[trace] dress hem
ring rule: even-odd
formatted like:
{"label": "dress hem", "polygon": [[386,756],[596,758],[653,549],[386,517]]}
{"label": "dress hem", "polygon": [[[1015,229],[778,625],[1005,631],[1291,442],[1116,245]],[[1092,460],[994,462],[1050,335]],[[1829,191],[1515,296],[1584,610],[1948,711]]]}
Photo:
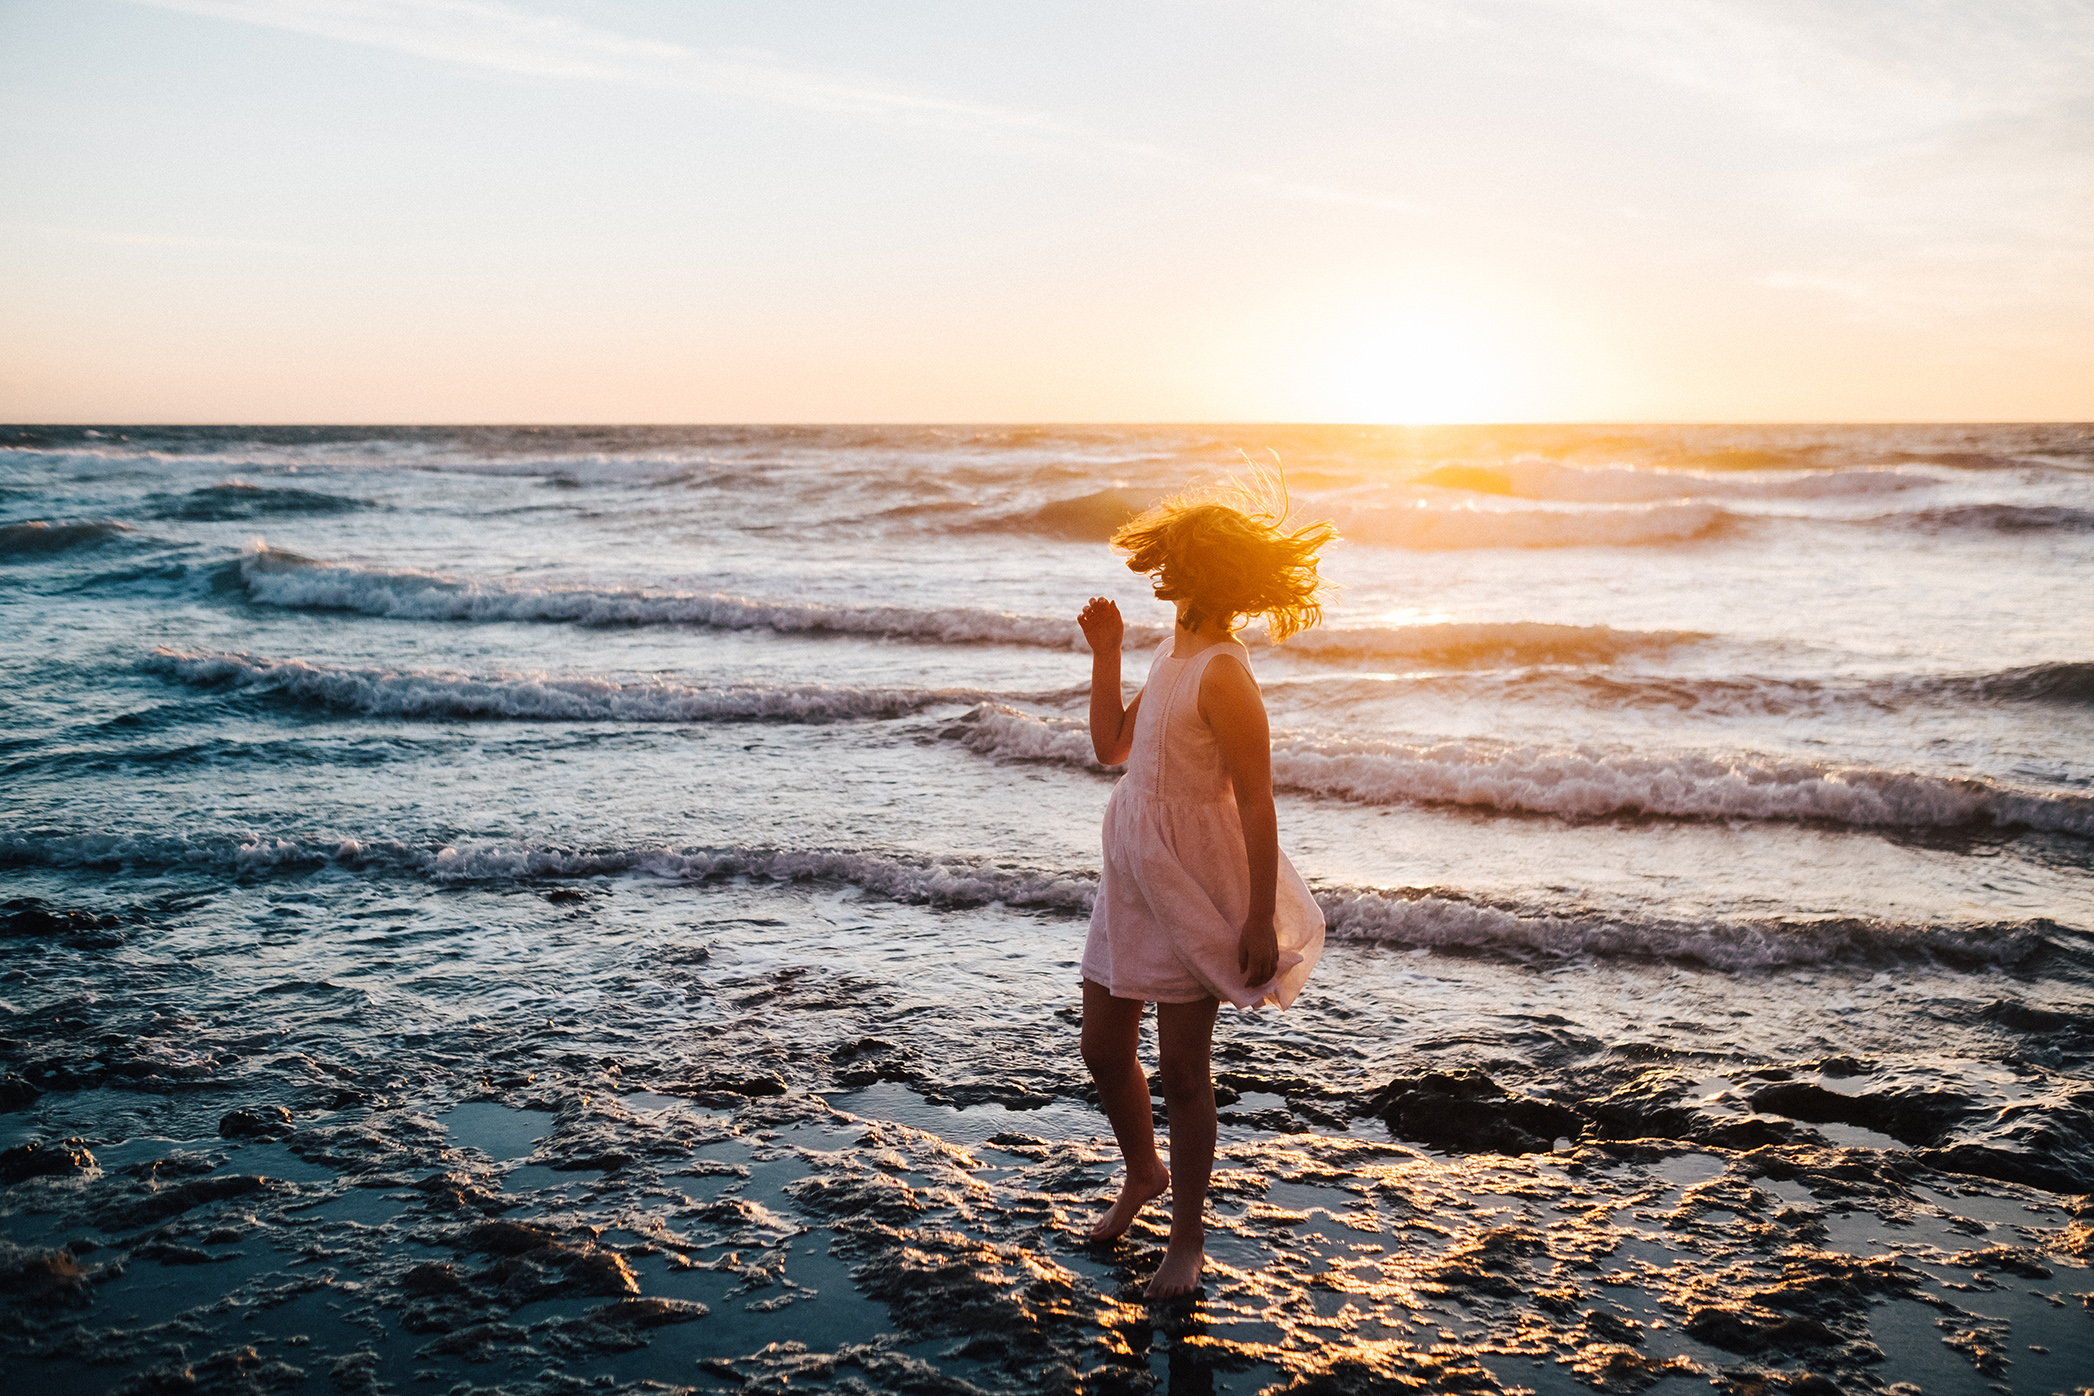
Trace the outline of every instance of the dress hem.
{"label": "dress hem", "polygon": [[1134,995],[1116,992],[1112,987],[1088,976],[1079,975],[1079,985],[1091,984],[1103,989],[1112,998],[1143,1003],[1158,1003],[1183,1004],[1196,1003],[1211,999],[1221,1003],[1234,1003],[1225,996],[1209,993],[1186,999],[1164,998],[1149,994]]}

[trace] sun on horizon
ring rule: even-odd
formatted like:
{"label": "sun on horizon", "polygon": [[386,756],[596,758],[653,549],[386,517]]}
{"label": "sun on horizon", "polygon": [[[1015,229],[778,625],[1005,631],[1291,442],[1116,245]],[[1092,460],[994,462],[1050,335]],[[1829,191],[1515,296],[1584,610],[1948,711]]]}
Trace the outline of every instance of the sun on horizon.
{"label": "sun on horizon", "polygon": [[1308,395],[1330,420],[1408,426],[1497,420],[1515,409],[1509,390],[1512,368],[1499,344],[1473,320],[1454,312],[1428,308],[1412,308],[1382,315],[1337,334],[1332,350],[1309,370]]}

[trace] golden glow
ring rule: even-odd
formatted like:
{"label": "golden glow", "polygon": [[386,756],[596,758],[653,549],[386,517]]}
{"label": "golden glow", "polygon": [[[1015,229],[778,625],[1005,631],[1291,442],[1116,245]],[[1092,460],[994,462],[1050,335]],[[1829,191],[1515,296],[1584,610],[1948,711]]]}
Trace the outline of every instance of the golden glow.
{"label": "golden glow", "polygon": [[1403,424],[1455,423],[1497,420],[1516,410],[1516,372],[1503,330],[1478,313],[1452,304],[1413,296],[1351,305],[1303,360],[1302,398],[1308,415],[1331,421]]}
{"label": "golden glow", "polygon": [[1484,339],[1456,320],[1431,314],[1412,314],[1358,336],[1331,368],[1331,389],[1337,400],[1336,420],[1408,423],[1484,421],[1497,416],[1502,395],[1502,367]]}
{"label": "golden glow", "polygon": [[[1096,83],[1098,37],[1086,25],[1038,26],[1026,6],[958,6],[933,69],[896,58],[888,6],[838,6],[815,28],[792,6],[420,0],[162,0],[110,6],[0,4],[5,119],[53,138],[11,142],[15,214],[0,222],[8,333],[0,338],[0,420],[15,422],[1634,422],[2083,420],[2094,416],[2094,244],[2082,234],[2093,169],[2080,142],[2088,5],[1941,5],[1939,23],[1891,24],[1897,5],[1701,5],[1723,23],[1673,23],[1665,0],[1502,5],[1377,5],[1372,25],[1305,23],[1296,5],[1202,6],[1199,21],[1122,23],[1109,41],[1141,83]],[[197,80],[197,58],[271,82]]]}

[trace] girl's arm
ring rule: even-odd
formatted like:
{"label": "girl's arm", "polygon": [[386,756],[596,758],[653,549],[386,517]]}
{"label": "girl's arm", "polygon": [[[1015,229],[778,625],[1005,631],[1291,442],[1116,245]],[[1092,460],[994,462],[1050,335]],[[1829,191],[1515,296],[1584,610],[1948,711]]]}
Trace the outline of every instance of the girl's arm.
{"label": "girl's arm", "polygon": [[1210,662],[1202,677],[1198,705],[1200,714],[1216,737],[1223,766],[1231,779],[1248,861],[1250,885],[1249,906],[1239,940],[1239,965],[1248,987],[1266,984],[1278,973],[1278,950],[1274,920],[1278,859],[1277,824],[1272,789],[1269,723],[1254,679],[1240,662]]}
{"label": "girl's arm", "polygon": [[1098,763],[1109,766],[1124,761],[1129,755],[1140,693],[1131,704],[1121,705],[1121,649],[1124,636],[1124,622],[1113,600],[1094,596],[1079,615],[1079,625],[1094,657],[1089,712],[1089,729]]}

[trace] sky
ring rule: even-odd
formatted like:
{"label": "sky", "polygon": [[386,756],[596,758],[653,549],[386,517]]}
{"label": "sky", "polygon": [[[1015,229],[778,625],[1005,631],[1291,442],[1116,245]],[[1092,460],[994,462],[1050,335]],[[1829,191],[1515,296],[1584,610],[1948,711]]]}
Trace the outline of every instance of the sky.
{"label": "sky", "polygon": [[0,419],[13,422],[1966,421],[2094,419],[2094,6],[2082,0],[1209,0],[981,4],[978,0],[0,0]]}

